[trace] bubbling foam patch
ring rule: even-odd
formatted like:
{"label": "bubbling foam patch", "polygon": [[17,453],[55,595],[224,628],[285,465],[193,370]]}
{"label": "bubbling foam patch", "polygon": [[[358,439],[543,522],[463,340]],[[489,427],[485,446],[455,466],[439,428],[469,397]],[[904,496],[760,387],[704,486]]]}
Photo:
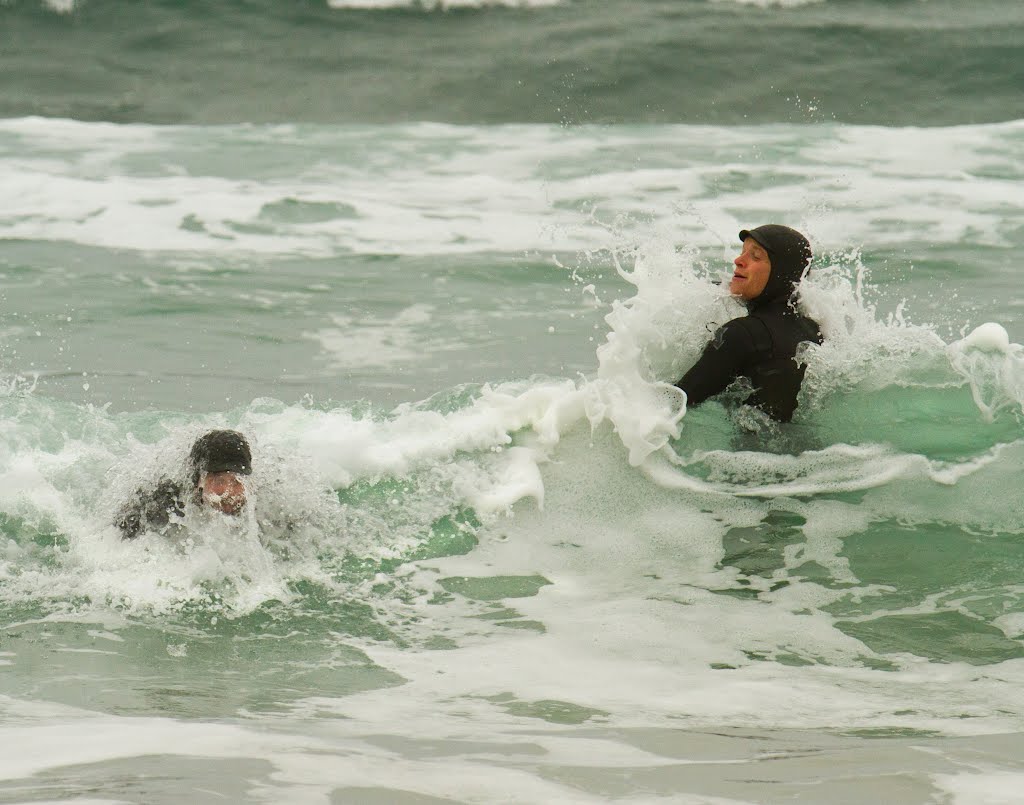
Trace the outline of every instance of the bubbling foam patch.
{"label": "bubbling foam patch", "polygon": [[907,317],[905,303],[898,304],[893,312],[884,318],[879,317],[876,305],[870,301],[867,271],[858,252],[853,251],[830,265],[814,268],[801,286],[800,305],[821,327],[824,344],[810,345],[803,355],[809,365],[805,380],[808,400],[825,399],[833,392],[861,385],[871,390],[917,383],[931,385],[950,381],[943,341],[931,328],[911,323]]}
{"label": "bubbling foam patch", "polygon": [[734,3],[738,5],[755,6],[763,9],[776,8],[798,8],[803,6],[822,3],[825,0],[711,0],[711,2],[724,4],[727,3]]}
{"label": "bubbling foam patch", "polygon": [[474,8],[506,7],[511,8],[541,8],[559,5],[563,0],[328,0],[328,7],[340,10],[350,9],[355,10],[379,10],[399,8],[421,9],[426,11]]}
{"label": "bubbling foam patch", "polygon": [[949,345],[948,354],[951,365],[968,383],[975,403],[987,422],[992,422],[1001,409],[1019,409],[1024,413],[1024,347],[1010,342],[1007,332],[1000,324],[989,322],[979,326],[961,340]]}
{"label": "bubbling foam patch", "polygon": [[68,14],[74,11],[76,7],[76,0],[44,0],[44,5],[48,8],[59,14]]}

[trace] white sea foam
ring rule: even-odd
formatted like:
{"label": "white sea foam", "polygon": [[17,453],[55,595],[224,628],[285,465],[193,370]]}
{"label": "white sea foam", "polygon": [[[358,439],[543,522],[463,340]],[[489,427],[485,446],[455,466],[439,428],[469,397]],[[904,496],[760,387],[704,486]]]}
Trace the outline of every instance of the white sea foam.
{"label": "white sea foam", "polygon": [[[412,605],[417,621],[427,620],[460,644],[450,652],[410,651],[379,645],[368,649],[377,662],[409,679],[407,695],[395,700],[377,691],[336,704],[337,711],[358,722],[376,712],[417,729],[433,719],[433,730],[464,731],[467,700],[477,707],[476,724],[515,724],[501,715],[501,702],[562,701],[603,712],[618,727],[658,726],[719,729],[752,724],[812,728],[839,723],[852,728],[881,724],[962,734],[1011,728],[1022,713],[999,715],[1005,673],[1020,680],[1021,662],[1009,662],[996,669],[930,665],[902,655],[899,673],[870,671],[857,661],[872,654],[861,642],[838,631],[822,609],[846,594],[842,590],[796,580],[793,574],[764,579],[758,603],[714,593],[732,587],[734,570],[721,564],[723,537],[729,529],[759,522],[773,506],[811,514],[812,532],[835,534],[834,551],[841,539],[867,527],[871,516],[853,506],[782,501],[740,505],[726,497],[683,500],[670,489],[650,489],[639,474],[626,472],[610,453],[577,438],[563,445],[561,464],[545,469],[549,498],[544,512],[522,507],[469,556],[433,560],[419,569],[419,585],[428,590],[436,577],[543,574],[552,583],[530,597],[505,600],[522,618],[545,625],[543,635],[493,626],[485,636],[479,621],[465,617],[479,611],[471,600],[437,606],[425,595]],[[785,684],[779,684],[779,667],[751,659],[759,653],[814,659],[784,672]],[[959,715],[967,710],[985,715],[967,725]],[[849,570],[829,559],[849,581]],[[829,556],[829,548],[818,543],[819,556]],[[862,586],[859,593],[869,599],[873,590]]]}
{"label": "white sea foam", "polygon": [[401,8],[421,9],[426,11],[471,8],[505,7],[514,8],[542,8],[559,5],[563,0],[328,0],[328,6],[335,9],[374,10]]}
{"label": "white sea foam", "polygon": [[951,364],[969,383],[974,401],[988,421],[993,421],[998,411],[1007,408],[1024,410],[1024,347],[1010,342],[1007,332],[1001,325],[989,322],[978,327],[961,340],[950,345],[948,351]]}
{"label": "white sea foam", "polygon": [[[845,249],[863,244],[1006,245],[1024,220],[1024,205],[1016,201],[1024,147],[1024,122],[928,129],[833,125],[598,127],[404,125],[400,126],[284,126],[162,127],[82,123],[31,118],[0,122],[1,179],[10,190],[0,202],[0,236],[65,241],[115,248],[223,253],[305,254],[368,253],[414,254],[600,248],[617,244],[625,230],[631,240],[647,241],[653,232],[668,233],[673,242],[707,249],[733,243],[738,227],[752,220],[785,219],[806,227],[820,249]],[[273,151],[272,168],[242,170],[240,155]]]}
{"label": "white sea foam", "polygon": [[[431,751],[407,757],[389,747],[376,745],[374,738],[337,719],[305,721],[305,729],[286,721],[273,728],[161,718],[133,718],[109,716],[71,708],[27,708],[0,697],[0,712],[29,711],[17,724],[0,727],[0,734],[12,749],[0,765],[0,776],[13,781],[77,766],[103,773],[105,764],[158,755],[167,769],[197,756],[222,779],[240,778],[233,793],[255,801],[314,802],[328,792],[366,796],[368,790],[395,799],[442,799],[452,801],[493,801],[498,790],[502,801],[520,805],[542,802],[563,802],[575,805],[599,805],[607,800],[599,784],[557,781],[520,762],[522,754],[531,759],[542,746],[547,764],[587,767],[597,751],[616,767],[644,769],[672,768],[678,761],[617,740],[612,736],[569,739],[552,730],[541,730],[526,741],[512,733],[486,736],[469,745],[470,725],[453,745],[470,751],[445,751],[440,757]],[[689,805],[736,805],[739,800],[674,793],[671,797],[643,798],[645,802],[662,800]],[[443,732],[407,732],[402,739],[425,746]],[[240,767],[234,761],[259,760],[258,765]],[[509,748],[517,750],[512,757],[504,757]],[[311,724],[318,734],[308,735]]]}
{"label": "white sea foam", "polygon": [[797,8],[805,6],[824,2],[826,0],[711,0],[711,2],[724,4],[731,3],[739,5],[744,5],[755,6],[761,8]]}
{"label": "white sea foam", "polygon": [[44,5],[50,9],[60,14],[67,14],[73,12],[77,5],[76,0],[44,0]]}
{"label": "white sea foam", "polygon": [[394,316],[386,317],[370,316],[358,319],[350,315],[338,314],[332,316],[332,326],[303,334],[308,338],[318,341],[333,367],[344,369],[387,369],[444,353],[464,349],[464,343],[453,337],[425,336],[424,331],[434,317],[434,306],[420,303],[407,307]]}
{"label": "white sea foam", "polygon": [[966,771],[958,774],[939,774],[932,776],[935,783],[949,798],[950,805],[1003,805],[1014,802],[1019,799],[1019,793],[1024,782],[1024,774],[989,768],[970,772]]}
{"label": "white sea foam", "polygon": [[[670,802],[685,805],[735,805],[763,801],[764,787],[797,795],[811,787],[818,793],[848,792],[852,783],[886,794],[890,789],[857,775],[865,755],[872,758],[873,774],[880,767],[899,777],[900,789],[931,794],[936,784],[942,791],[991,795],[1016,779],[1006,760],[1020,744],[1012,735],[1002,742],[937,742],[922,738],[912,742],[860,741],[811,732],[745,736],[726,732],[689,733],[684,730],[606,730],[591,726],[577,731],[539,721],[520,727],[492,715],[498,708],[488,702],[460,701],[461,714],[449,714],[444,698],[436,702],[438,713],[434,723],[418,712],[401,729],[378,711],[359,718],[324,718],[321,714],[345,711],[343,702],[325,699],[309,703],[320,710],[317,718],[275,724],[273,729],[154,718],[136,719],[70,712],[48,714],[69,723],[68,740],[61,740],[58,723],[21,726],[7,732],[17,761],[49,738],[53,748],[38,755],[37,773],[70,772],[69,765],[101,775],[119,761],[141,759],[143,751],[160,758],[169,774],[188,760],[187,747],[203,752],[203,764],[221,779],[244,778],[235,795],[261,801],[314,801],[328,790],[334,795],[390,796],[394,800],[494,801],[496,789],[506,803],[563,802],[584,805],[608,801],[608,781],[644,779],[642,796],[617,796],[624,802]],[[730,774],[729,797],[708,796],[707,787],[722,771]],[[394,735],[366,734],[369,725],[395,729]],[[963,771],[977,766],[980,754],[986,767],[980,772]],[[772,751],[770,739],[777,738],[783,749]],[[956,802],[995,802],[999,799],[967,799]],[[493,716],[484,731],[482,714]],[[259,761],[245,766],[232,761]]]}

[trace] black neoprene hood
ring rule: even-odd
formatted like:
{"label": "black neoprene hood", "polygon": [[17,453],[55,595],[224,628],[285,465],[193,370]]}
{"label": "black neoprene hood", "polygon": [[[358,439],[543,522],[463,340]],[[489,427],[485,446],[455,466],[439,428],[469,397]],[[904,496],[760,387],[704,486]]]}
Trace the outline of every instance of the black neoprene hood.
{"label": "black neoprene hood", "polygon": [[760,305],[781,298],[788,298],[793,294],[812,258],[811,246],[806,237],[796,230],[786,226],[775,224],[766,224],[753,229],[740,231],[739,238],[741,243],[750,237],[765,249],[771,262],[771,270],[767,284],[761,294],[753,301]]}
{"label": "black neoprene hood", "polygon": [[231,430],[214,430],[203,435],[194,444],[190,452],[189,461],[193,476],[193,483],[197,483],[201,472],[213,473],[228,471],[245,475],[251,474],[251,450],[245,437],[239,432]]}

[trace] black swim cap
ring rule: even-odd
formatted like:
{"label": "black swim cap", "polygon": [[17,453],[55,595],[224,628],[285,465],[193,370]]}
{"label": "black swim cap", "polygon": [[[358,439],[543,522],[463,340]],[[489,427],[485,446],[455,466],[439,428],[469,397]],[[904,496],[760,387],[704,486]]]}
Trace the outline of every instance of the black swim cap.
{"label": "black swim cap", "polygon": [[245,475],[251,474],[251,452],[247,440],[241,433],[231,430],[213,430],[200,437],[192,446],[189,456],[189,463],[192,473],[192,483],[196,485],[202,472],[212,473],[228,471]]}
{"label": "black swim cap", "polygon": [[741,230],[739,236],[741,243],[750,237],[764,248],[768,254],[771,264],[771,271],[768,282],[760,295],[753,301],[762,304],[780,298],[789,298],[794,292],[812,258],[812,250],[807,238],[799,232],[789,227],[776,224],[766,224],[751,230]]}

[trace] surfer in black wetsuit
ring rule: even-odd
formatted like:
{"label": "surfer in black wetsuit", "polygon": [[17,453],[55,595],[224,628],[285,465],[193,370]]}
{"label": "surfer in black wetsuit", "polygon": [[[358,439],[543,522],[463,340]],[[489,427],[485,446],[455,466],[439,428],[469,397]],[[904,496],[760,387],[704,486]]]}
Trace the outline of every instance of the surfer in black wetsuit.
{"label": "surfer in black wetsuit", "polygon": [[188,496],[198,505],[204,505],[225,514],[236,515],[241,513],[247,502],[244,477],[251,474],[251,451],[247,440],[241,433],[231,430],[213,430],[200,437],[191,448],[187,464],[185,484],[166,478],[161,480],[154,489],[138,489],[132,499],[119,511],[114,524],[121,530],[123,539],[134,539],[146,531],[160,531],[166,529],[173,517],[183,517]]}
{"label": "surfer in black wetsuit", "polygon": [[797,287],[811,260],[812,252],[807,239],[794,229],[776,224],[769,224],[738,233],[744,249],[734,261],[735,271],[729,285],[730,292],[746,303],[748,315],[731,320],[718,329],[695,364],[676,385],[687,394],[687,407],[695,406],[719,393],[740,377],[747,378],[755,389],[744,403],[758,408],[776,421],[789,422],[797,406],[797,396],[807,367],[795,360],[798,345],[803,342],[821,343],[822,337],[817,323],[797,310],[795,298]]}

